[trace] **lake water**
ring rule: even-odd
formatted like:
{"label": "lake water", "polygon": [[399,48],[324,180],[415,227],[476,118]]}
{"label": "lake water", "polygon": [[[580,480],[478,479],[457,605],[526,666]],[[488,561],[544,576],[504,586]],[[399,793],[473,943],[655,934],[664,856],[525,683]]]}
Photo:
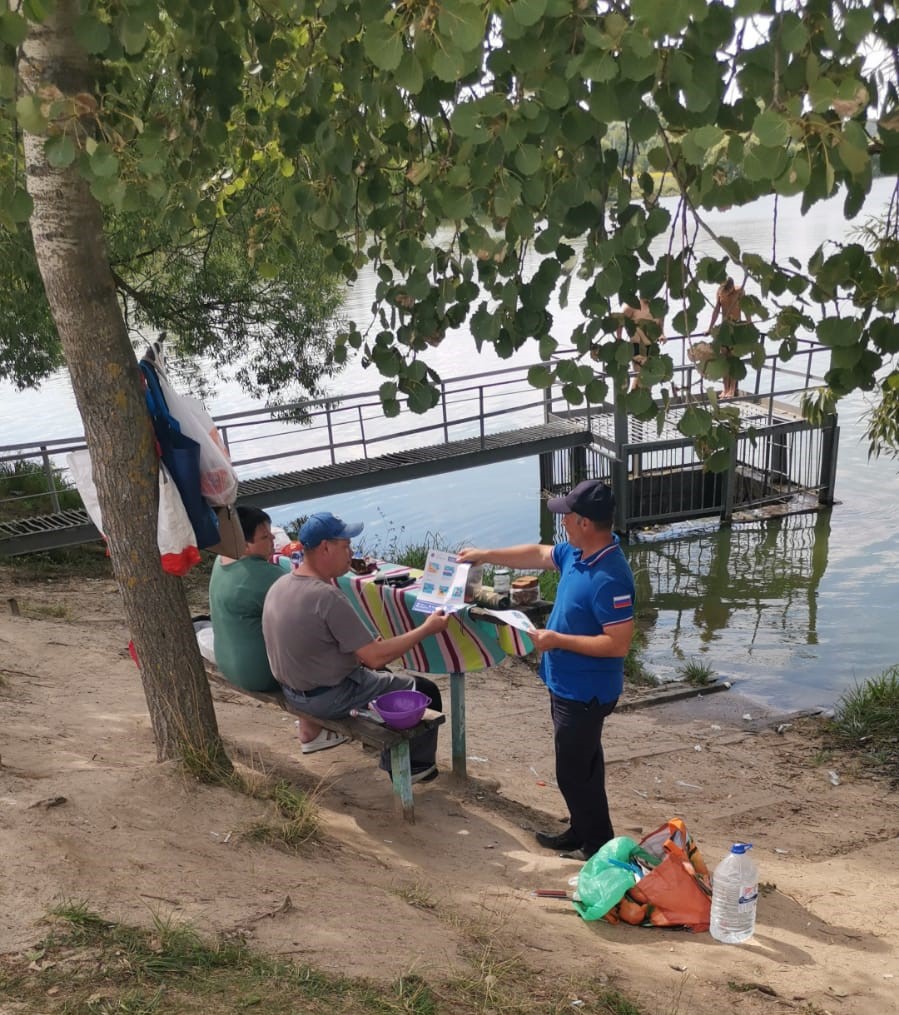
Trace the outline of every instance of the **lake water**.
{"label": "lake water", "polygon": [[[644,660],[662,678],[676,677],[678,668],[690,659],[704,662],[751,697],[780,708],[830,707],[844,690],[899,661],[899,643],[890,618],[899,615],[899,541],[895,518],[899,464],[891,459],[868,462],[864,434],[865,398],[859,394],[840,403],[841,433],[836,488],[837,506],[825,514],[797,516],[773,522],[697,528],[672,538],[633,543],[627,548],[638,581],[639,608],[651,621]],[[367,524],[361,543],[368,551],[385,553],[393,546],[436,540],[448,547],[470,544],[496,546],[537,540],[539,529],[539,484],[537,459],[521,459],[492,466],[397,484],[274,510],[272,518],[281,523],[324,508]],[[0,444],[74,435],[82,429],[66,374],[60,374],[36,392],[20,392],[0,383]],[[781,201],[778,210],[778,257],[797,256],[803,263],[842,219],[838,201],[818,206],[802,218],[798,200]],[[774,202],[760,201],[746,208],[706,217],[714,230],[734,237],[745,251],[770,252]],[[473,342],[462,332],[447,336],[430,361],[445,378],[489,369],[501,363],[491,354],[475,355]],[[380,377],[355,361],[330,385],[333,393],[377,389]],[[249,408],[254,404],[234,384],[223,384],[207,405],[214,414]],[[345,300],[346,315],[365,321],[372,295],[371,279],[360,279]],[[578,293],[573,291],[566,310],[554,307],[555,335],[564,344],[578,320]],[[868,208],[872,214],[885,207],[893,181],[877,180]],[[537,359],[531,351],[521,361]]]}

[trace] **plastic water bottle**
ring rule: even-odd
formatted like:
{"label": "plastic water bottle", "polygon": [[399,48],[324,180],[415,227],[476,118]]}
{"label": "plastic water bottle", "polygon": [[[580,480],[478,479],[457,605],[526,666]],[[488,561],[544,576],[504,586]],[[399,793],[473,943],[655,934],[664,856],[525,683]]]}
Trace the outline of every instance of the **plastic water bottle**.
{"label": "plastic water bottle", "polygon": [[724,943],[739,943],[750,939],[754,932],[758,892],[758,869],[746,852],[753,847],[748,843],[734,843],[730,852],[717,866],[712,877],[712,895],[710,925],[710,932],[713,938]]}

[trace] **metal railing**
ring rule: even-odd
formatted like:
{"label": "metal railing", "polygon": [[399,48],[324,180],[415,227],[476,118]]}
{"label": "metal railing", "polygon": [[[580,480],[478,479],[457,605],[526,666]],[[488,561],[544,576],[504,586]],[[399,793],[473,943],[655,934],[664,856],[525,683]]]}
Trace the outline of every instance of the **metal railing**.
{"label": "metal railing", "polygon": [[[692,442],[676,431],[677,420],[689,401],[705,402],[706,381],[685,355],[687,339],[673,338],[665,348],[676,362],[674,382],[679,398],[671,407],[668,429],[659,440],[629,416],[611,386],[605,403],[570,408],[558,384],[541,392],[527,382],[532,363],[443,379],[435,406],[423,414],[413,414],[401,401],[398,416],[386,417],[377,390],[221,414],[215,419],[240,479],[250,479],[280,471],[312,468],[475,437],[483,447],[488,436],[542,423],[553,417],[583,420],[592,431],[597,449],[575,448],[554,454],[552,468],[543,465],[542,486],[548,490],[564,487],[585,474],[608,477],[637,470],[645,476],[699,468]],[[0,518],[59,512],[67,479],[66,454],[86,447],[83,436],[0,446]],[[829,349],[807,341],[787,367],[773,354],[742,385],[741,404],[754,404],[753,427],[778,425],[778,400],[794,398],[812,386],[829,363]],[[767,451],[810,463],[828,457],[793,435],[781,452]],[[761,465],[749,443],[741,438],[738,458],[749,469],[772,478],[777,470]],[[17,490],[17,469],[45,478],[42,490]],[[701,500],[678,495],[676,515],[688,515],[703,510]],[[635,501],[634,522],[650,517]],[[572,358],[575,350],[561,349],[554,359]],[[816,487],[808,476],[798,481],[811,491]],[[741,503],[739,490],[733,490],[733,504]],[[766,487],[768,497],[777,492]]]}

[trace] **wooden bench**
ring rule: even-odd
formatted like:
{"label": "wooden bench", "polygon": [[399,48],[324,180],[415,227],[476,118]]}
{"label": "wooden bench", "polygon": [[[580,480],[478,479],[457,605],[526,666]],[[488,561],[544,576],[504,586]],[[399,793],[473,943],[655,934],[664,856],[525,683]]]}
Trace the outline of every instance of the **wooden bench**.
{"label": "wooden bench", "polygon": [[210,682],[262,702],[275,705],[290,714],[313,721],[327,729],[361,742],[365,750],[373,752],[390,751],[392,780],[397,806],[401,809],[404,820],[414,824],[414,807],[412,789],[409,741],[420,733],[429,731],[444,723],[446,718],[443,713],[427,709],[420,724],[407,730],[395,730],[369,719],[350,717],[339,719],[324,719],[301,712],[289,703],[282,692],[259,692],[246,690],[228,681],[214,663],[203,657],[204,666]]}

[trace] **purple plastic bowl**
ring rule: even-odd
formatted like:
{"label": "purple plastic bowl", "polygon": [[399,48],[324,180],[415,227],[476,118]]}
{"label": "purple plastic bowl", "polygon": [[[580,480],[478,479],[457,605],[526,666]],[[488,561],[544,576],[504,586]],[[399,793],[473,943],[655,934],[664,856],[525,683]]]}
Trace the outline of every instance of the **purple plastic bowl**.
{"label": "purple plastic bowl", "polygon": [[415,726],[420,722],[426,709],[431,703],[431,699],[424,693],[414,690],[400,690],[386,693],[371,701],[370,706],[384,721],[387,726],[396,729],[407,729]]}

